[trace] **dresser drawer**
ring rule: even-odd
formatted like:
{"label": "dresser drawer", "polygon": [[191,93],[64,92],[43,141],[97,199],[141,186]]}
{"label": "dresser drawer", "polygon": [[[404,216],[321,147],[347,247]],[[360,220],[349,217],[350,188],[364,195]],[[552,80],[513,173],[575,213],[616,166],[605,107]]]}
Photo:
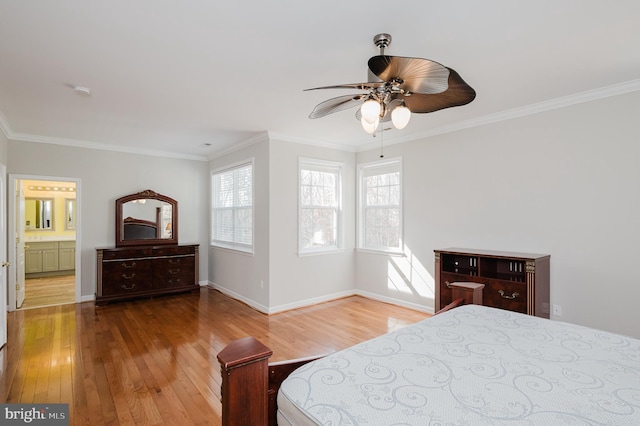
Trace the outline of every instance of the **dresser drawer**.
{"label": "dresser drawer", "polygon": [[527,297],[527,287],[526,283],[487,279],[481,280],[485,285],[483,293],[483,305],[499,308],[522,313],[527,313],[527,308],[528,304]]}
{"label": "dresser drawer", "polygon": [[156,256],[163,256],[184,255],[195,254],[195,246],[165,246],[163,247],[159,246],[154,248],[153,255]]}
{"label": "dresser drawer", "polygon": [[446,283],[461,282],[484,282],[476,277],[465,274],[446,272],[441,273],[441,282],[439,290],[441,307],[443,307],[449,304],[453,301],[452,290]]}
{"label": "dresser drawer", "polygon": [[102,250],[103,260],[115,260],[124,259],[139,258],[143,258],[147,257],[151,255],[151,250],[129,249],[119,249],[115,250]]}
{"label": "dresser drawer", "polygon": [[102,296],[107,296],[136,293],[142,291],[151,290],[151,262],[147,260],[136,259],[134,260],[104,262],[103,266],[102,283]]}
{"label": "dresser drawer", "polygon": [[165,288],[195,286],[195,256],[175,256],[177,257],[162,258],[154,259],[152,268],[153,280],[153,288]]}

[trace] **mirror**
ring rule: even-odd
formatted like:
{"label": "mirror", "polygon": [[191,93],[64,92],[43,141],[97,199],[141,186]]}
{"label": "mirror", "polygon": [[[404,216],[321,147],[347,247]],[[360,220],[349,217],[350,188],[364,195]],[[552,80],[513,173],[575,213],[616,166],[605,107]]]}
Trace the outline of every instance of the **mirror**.
{"label": "mirror", "polygon": [[76,230],[76,199],[65,199],[65,230]]}
{"label": "mirror", "polygon": [[54,199],[29,198],[25,198],[25,230],[30,231],[53,230],[54,204]]}
{"label": "mirror", "polygon": [[125,196],[116,200],[116,246],[156,245],[161,244],[178,244],[177,225],[178,216],[177,201],[169,197],[157,193],[151,190],[147,190],[138,193]]}

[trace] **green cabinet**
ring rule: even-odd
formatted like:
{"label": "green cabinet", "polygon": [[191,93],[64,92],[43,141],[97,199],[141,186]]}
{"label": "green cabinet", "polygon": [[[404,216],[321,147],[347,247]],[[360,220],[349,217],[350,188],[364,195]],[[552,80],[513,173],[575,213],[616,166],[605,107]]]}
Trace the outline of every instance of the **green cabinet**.
{"label": "green cabinet", "polygon": [[65,271],[73,271],[75,268],[75,241],[48,241],[44,242],[41,241],[37,242],[29,242],[25,244],[25,274],[38,274],[38,276],[55,275]]}
{"label": "green cabinet", "polygon": [[73,270],[75,269],[75,241],[60,241],[58,251],[58,270],[62,271]]}

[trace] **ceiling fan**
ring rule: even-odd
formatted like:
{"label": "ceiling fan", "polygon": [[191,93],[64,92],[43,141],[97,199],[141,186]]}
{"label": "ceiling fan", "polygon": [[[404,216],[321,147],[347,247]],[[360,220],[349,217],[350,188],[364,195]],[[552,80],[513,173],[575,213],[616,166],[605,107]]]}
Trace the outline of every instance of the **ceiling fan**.
{"label": "ceiling fan", "polygon": [[380,54],[372,57],[368,60],[369,82],[318,87],[305,90],[334,89],[357,89],[365,93],[339,96],[322,102],[316,106],[309,116],[312,120],[353,107],[360,106],[355,117],[360,121],[365,131],[374,136],[380,122],[387,122],[391,120],[395,128],[402,129],[408,124],[412,113],[428,113],[451,107],[468,104],[475,99],[476,93],[460,76],[456,71],[437,62],[426,59],[385,55],[384,50],[392,43],[390,34],[381,33],[375,36],[372,41],[380,50]]}

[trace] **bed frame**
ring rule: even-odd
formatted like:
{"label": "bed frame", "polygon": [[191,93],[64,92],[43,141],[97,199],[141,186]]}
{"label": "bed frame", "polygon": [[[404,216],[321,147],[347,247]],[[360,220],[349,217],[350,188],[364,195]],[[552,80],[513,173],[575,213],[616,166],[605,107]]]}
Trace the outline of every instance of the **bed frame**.
{"label": "bed frame", "polygon": [[[230,342],[217,356],[221,367],[222,385],[221,390],[222,412],[222,426],[277,426],[277,395],[281,384],[287,376],[299,367],[309,362],[323,357],[324,355],[272,363],[267,362],[274,352],[252,336]],[[464,304],[482,304],[482,297],[483,283],[450,283],[454,293],[454,301],[434,314],[438,314]]]}

